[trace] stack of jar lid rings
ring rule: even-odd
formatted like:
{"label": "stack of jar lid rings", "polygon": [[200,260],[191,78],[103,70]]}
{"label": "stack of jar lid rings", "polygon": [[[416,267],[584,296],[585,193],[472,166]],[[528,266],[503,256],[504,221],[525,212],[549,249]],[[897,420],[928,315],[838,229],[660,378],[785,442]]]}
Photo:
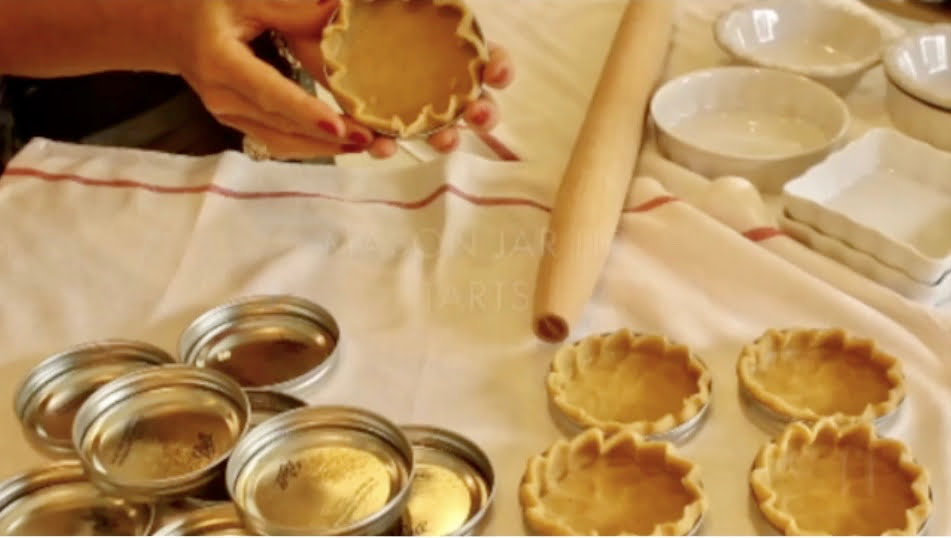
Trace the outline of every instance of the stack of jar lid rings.
{"label": "stack of jar lid rings", "polygon": [[338,359],[340,332],[331,314],[305,299],[285,295],[251,297],[217,307],[199,316],[181,335],[178,361],[154,345],[126,340],[108,340],[74,347],[44,360],[22,382],[15,398],[16,412],[30,445],[55,461],[0,483],[0,533],[7,535],[340,535],[465,535],[477,533],[494,498],[495,482],[492,465],[480,447],[456,433],[426,426],[399,426],[368,410],[341,406],[307,406],[302,399]]}

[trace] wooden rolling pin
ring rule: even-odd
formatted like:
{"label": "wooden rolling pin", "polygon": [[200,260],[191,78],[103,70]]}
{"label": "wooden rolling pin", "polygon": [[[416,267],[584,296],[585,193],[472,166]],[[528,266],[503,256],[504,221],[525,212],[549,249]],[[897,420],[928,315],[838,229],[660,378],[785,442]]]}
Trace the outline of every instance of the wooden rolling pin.
{"label": "wooden rolling pin", "polygon": [[646,113],[650,98],[663,72],[673,30],[675,2],[671,0],[630,0],[621,19],[557,194],[538,275],[534,306],[533,329],[538,338],[550,342],[560,342],[566,339],[574,322],[590,298],[608,255],[631,181],[641,146]]}

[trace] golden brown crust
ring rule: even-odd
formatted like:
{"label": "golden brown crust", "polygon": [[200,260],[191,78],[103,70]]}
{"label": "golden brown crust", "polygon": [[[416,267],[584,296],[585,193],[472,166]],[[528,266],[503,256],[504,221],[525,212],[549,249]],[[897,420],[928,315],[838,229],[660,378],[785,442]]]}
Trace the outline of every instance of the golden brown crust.
{"label": "golden brown crust", "polygon": [[[754,499],[766,519],[776,528],[788,535],[832,534],[837,535],[916,535],[921,529],[932,512],[928,471],[915,462],[907,446],[896,440],[878,437],[870,422],[842,416],[823,418],[811,426],[801,422],[790,424],[778,438],[765,445],[757,454],[750,476],[750,485]],[[828,528],[817,528],[822,521]],[[792,476],[798,482],[789,483]]]}
{"label": "golden brown crust", "polygon": [[[655,535],[685,535],[690,533],[706,512],[708,505],[701,483],[699,466],[677,455],[672,443],[648,440],[630,431],[620,431],[609,436],[599,429],[592,428],[569,440],[559,440],[542,454],[532,457],[528,462],[520,484],[519,497],[525,522],[533,533],[544,535],[613,535],[632,534]],[[637,502],[624,502],[624,494],[635,496]],[[662,487],[650,488],[659,481],[663,482]],[[643,491],[633,491],[640,486]]]}
{"label": "golden brown crust", "polygon": [[548,393],[558,410],[574,423],[583,427],[595,427],[611,432],[626,428],[646,436],[667,432],[692,419],[704,410],[711,397],[712,378],[707,368],[686,346],[675,344],[660,336],[636,334],[626,329],[611,333],[593,336],[563,347],[555,354],[547,380]]}
{"label": "golden brown crust", "polygon": [[[462,113],[467,105],[481,96],[482,71],[488,60],[488,49],[482,37],[473,13],[462,0],[341,0],[337,16],[325,27],[321,44],[321,51],[324,58],[326,82],[342,109],[359,122],[382,134],[404,138],[426,134],[455,121]],[[430,103],[415,111],[415,116],[410,122],[396,114],[385,117],[373,111],[368,96],[358,95],[348,87],[347,78],[349,67],[340,57],[352,30],[352,12],[357,2],[368,4],[390,2],[412,2],[431,5],[435,9],[447,8],[459,13],[454,35],[457,41],[468,47],[467,66],[462,67],[468,72],[468,81],[459,81],[461,85],[446,95],[446,106]],[[440,54],[448,58],[445,51],[458,48],[458,43],[429,43],[427,47],[429,58],[418,58],[432,64],[438,62]],[[397,75],[378,81],[392,90],[420,82],[401,78]],[[411,85],[406,91],[389,91],[384,95],[374,97],[381,99],[405,99],[405,95],[413,93]],[[386,58],[368,57],[360,62],[393,62]],[[372,65],[375,76],[388,77],[378,65]],[[366,35],[360,34],[360,39],[367,39]],[[427,39],[423,34],[419,39]]]}
{"label": "golden brown crust", "polygon": [[740,388],[770,411],[790,420],[815,421],[825,416],[842,415],[874,420],[892,414],[905,398],[905,384],[899,361],[878,348],[874,341],[853,336],[843,329],[771,329],[741,350],[736,366]]}

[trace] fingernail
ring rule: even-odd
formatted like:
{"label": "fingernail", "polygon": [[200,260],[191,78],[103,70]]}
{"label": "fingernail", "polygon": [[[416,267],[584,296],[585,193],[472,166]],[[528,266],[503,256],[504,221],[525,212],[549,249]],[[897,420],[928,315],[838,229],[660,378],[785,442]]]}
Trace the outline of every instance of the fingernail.
{"label": "fingernail", "polygon": [[484,124],[488,119],[489,115],[489,111],[483,107],[479,107],[472,115],[471,118],[474,123],[479,124]]}
{"label": "fingernail", "polygon": [[364,146],[368,145],[370,142],[369,138],[361,132],[356,131],[351,133],[348,137],[350,141],[357,145]]}
{"label": "fingernail", "polygon": [[322,121],[318,122],[318,127],[328,133],[334,136],[340,136],[337,127],[332,123],[323,119]]}
{"label": "fingernail", "polygon": [[350,144],[342,146],[342,151],[346,153],[358,153],[362,152],[365,148],[361,145],[357,145]]}

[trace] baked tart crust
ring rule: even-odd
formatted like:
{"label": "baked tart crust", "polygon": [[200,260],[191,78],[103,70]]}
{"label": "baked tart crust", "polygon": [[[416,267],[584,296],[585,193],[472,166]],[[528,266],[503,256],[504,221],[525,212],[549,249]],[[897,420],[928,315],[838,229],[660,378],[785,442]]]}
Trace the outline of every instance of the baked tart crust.
{"label": "baked tart crust", "polygon": [[543,453],[530,458],[520,484],[519,497],[526,525],[538,535],[687,535],[698,525],[707,509],[708,502],[701,484],[699,466],[679,456],[670,442],[650,441],[626,429],[609,435],[593,427],[569,440],[559,440]]}
{"label": "baked tart crust", "polygon": [[453,122],[462,114],[466,106],[481,95],[482,72],[489,55],[474,16],[462,0],[341,0],[336,17],[325,27],[320,47],[324,60],[326,84],[342,109],[357,121],[382,134],[403,138],[427,134]]}
{"label": "baked tart crust", "polygon": [[788,535],[917,535],[926,523],[932,509],[928,471],[914,461],[907,446],[896,440],[878,437],[871,422],[841,417],[826,417],[810,426],[800,421],[790,424],[778,438],[765,445],[756,456],[750,478],[752,493],[763,515],[774,527]]}
{"label": "baked tart crust", "polygon": [[826,416],[841,415],[873,420],[885,417],[897,410],[905,396],[905,384],[899,360],[879,349],[873,340],[853,336],[843,329],[771,329],[742,349],[737,362],[737,373],[740,386],[747,394],[770,411],[789,420],[815,421]]}
{"label": "baked tart crust", "polygon": [[628,429],[646,436],[661,434],[686,423],[704,411],[711,398],[712,378],[706,366],[685,346],[673,343],[661,336],[637,334],[625,329],[614,332],[593,336],[563,347],[556,352],[547,379],[547,391],[556,408],[570,420],[581,427],[595,427],[611,432],[621,429]]}

